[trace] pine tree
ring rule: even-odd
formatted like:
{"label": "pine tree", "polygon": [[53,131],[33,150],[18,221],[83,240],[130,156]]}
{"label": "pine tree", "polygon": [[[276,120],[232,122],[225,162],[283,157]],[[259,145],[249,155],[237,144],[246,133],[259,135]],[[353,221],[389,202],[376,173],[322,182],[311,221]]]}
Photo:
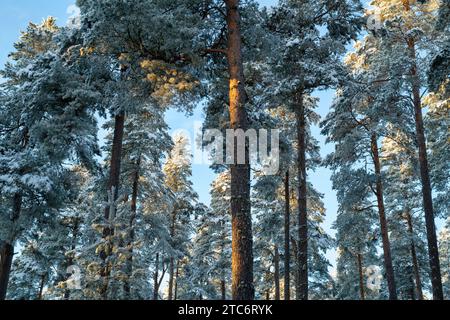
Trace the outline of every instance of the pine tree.
{"label": "pine tree", "polygon": [[[328,157],[328,162],[335,171],[340,167],[344,168],[345,172],[353,172],[363,179],[356,185],[363,190],[370,190],[376,198],[376,205],[378,209],[384,257],[385,273],[386,271],[390,299],[397,299],[396,287],[393,269],[385,206],[383,181],[378,143],[379,135],[379,130],[377,126],[381,125],[374,116],[380,112],[372,110],[378,105],[372,105],[369,98],[362,93],[361,88],[353,90],[350,85],[336,99],[333,112],[328,117],[323,124],[325,133],[329,135],[329,140],[337,143],[335,152]],[[334,184],[334,187],[339,189],[346,187]],[[372,165],[372,170],[368,171],[368,163]]]}
{"label": "pine tree", "polygon": [[[395,47],[394,57],[402,58],[403,62],[396,68],[391,69],[386,78],[396,82],[403,82],[403,89],[410,98],[415,126],[415,138],[417,142],[418,156],[422,186],[423,204],[427,231],[429,260],[432,275],[433,295],[435,299],[442,299],[442,284],[440,278],[439,256],[436,237],[436,229],[434,219],[432,192],[428,159],[426,138],[423,120],[422,108],[423,104],[421,89],[426,83],[426,71],[420,68],[421,64],[430,65],[430,53],[434,48],[430,45],[436,38],[436,34],[433,30],[440,1],[429,1],[425,2],[404,0],[392,1],[376,0],[371,3],[380,10],[381,21],[384,23],[386,35],[383,39],[383,48],[380,52],[387,47]],[[421,51],[426,52],[425,59],[421,59],[417,53]]]}
{"label": "pine tree", "polygon": [[189,240],[190,224],[190,217],[193,213],[194,209],[194,205],[197,200],[198,195],[194,191],[192,187],[192,182],[189,180],[192,174],[191,161],[191,157],[188,138],[180,134],[174,137],[174,146],[164,167],[164,171],[166,178],[166,184],[173,195],[173,203],[168,209],[170,225],[170,229],[171,243],[173,252],[169,254],[170,263],[169,268],[168,300],[173,300],[174,295],[175,273],[175,267],[185,254],[186,250],[182,245]]}
{"label": "pine tree", "polygon": [[[299,188],[297,193],[299,206],[298,217],[299,231],[298,238],[299,244],[298,267],[299,281],[297,289],[297,299],[308,300],[308,248],[307,197],[307,179],[306,156],[308,128],[310,124],[312,112],[304,98],[311,94],[313,90],[320,88],[324,89],[337,84],[337,78],[338,56],[343,53],[346,43],[357,35],[361,21],[357,11],[361,9],[359,1],[343,1],[334,5],[327,2],[308,1],[304,2],[282,1],[271,17],[271,29],[280,36],[279,55],[274,55],[274,72],[278,75],[275,93],[280,100],[288,101],[288,108],[296,114],[297,139],[298,147],[297,161]],[[320,32],[320,26],[325,26],[328,31],[324,33]]]}
{"label": "pine tree", "polygon": [[82,71],[85,61],[68,41],[70,31],[56,27],[54,18],[47,18],[41,25],[31,24],[15,47],[16,51],[11,54],[14,63],[8,63],[2,74],[6,80],[2,87],[5,99],[1,117],[2,145],[1,167],[3,196],[11,199],[11,205],[1,224],[6,223],[2,249],[2,266],[0,274],[0,299],[5,297],[15,242],[26,227],[32,223],[34,218],[51,208],[56,209],[63,206],[67,191],[63,185],[68,168],[63,165],[66,161],[80,162],[88,164],[97,151],[95,132],[96,122],[92,115],[92,108],[99,94],[85,82],[86,78]]}
{"label": "pine tree", "polygon": [[[125,124],[125,133],[123,147],[125,155],[123,165],[123,176],[122,180],[127,187],[128,200],[130,201],[130,215],[129,219],[127,243],[126,245],[129,250],[125,273],[128,275],[129,280],[125,281],[124,288],[125,292],[128,297],[133,296],[132,289],[130,282],[133,282],[133,263],[134,246],[137,244],[136,229],[140,227],[138,223],[143,223],[142,218],[142,206],[145,202],[144,198],[150,192],[156,193],[161,189],[164,184],[162,177],[162,169],[161,160],[165,154],[169,153],[171,144],[171,140],[167,133],[168,128],[162,116],[163,112],[154,105],[150,105],[142,107],[138,114],[130,114]],[[148,141],[148,143],[142,145],[142,141]]]}
{"label": "pine tree", "polygon": [[[181,72],[182,67],[190,63],[187,58],[192,51],[188,40],[192,38],[197,30],[196,25],[196,16],[191,14],[191,10],[188,1],[175,7],[168,2],[150,1],[130,1],[126,2],[114,0],[103,2],[100,6],[96,1],[83,0],[78,2],[81,9],[82,30],[84,31],[85,44],[89,50],[102,55],[111,61],[112,68],[111,72],[116,75],[110,82],[109,101],[105,101],[114,120],[114,131],[110,162],[110,171],[107,186],[107,191],[112,193],[113,203],[117,200],[121,192],[121,184],[120,179],[122,168],[123,144],[126,116],[133,107],[133,101],[154,98],[165,104],[174,99],[174,95],[179,92],[187,92],[195,86],[193,81],[188,74]],[[113,219],[110,212],[110,208],[106,206],[104,214],[105,221]],[[104,262],[102,276],[107,279],[110,271]],[[120,23],[117,27],[122,30],[118,35],[109,25]],[[106,228],[104,232],[104,239],[113,234],[113,230]],[[107,285],[105,281],[103,292],[106,299]],[[101,251],[102,260],[106,261],[107,255]],[[153,24],[154,28],[148,28],[149,24]],[[122,13],[126,12],[126,20]]]}
{"label": "pine tree", "polygon": [[257,282],[262,284],[258,286],[260,296],[269,295],[273,295],[273,300],[280,300],[281,291],[280,286],[280,253],[282,245],[283,215],[283,203],[279,197],[280,177],[276,176],[262,176],[257,179],[254,189],[255,190],[252,201],[257,222],[255,225],[255,256],[257,256],[258,265],[257,269],[260,276],[265,276]]}
{"label": "pine tree", "polygon": [[196,234],[193,240],[193,244],[191,257],[185,269],[182,298],[227,300],[230,296],[231,286],[229,286],[231,278],[231,230],[230,207],[230,175],[229,171],[225,171],[217,176],[211,186],[211,208],[201,211],[196,222]]}
{"label": "pine tree", "polygon": [[441,0],[440,6],[436,23],[435,28],[438,33],[438,41],[436,41],[436,45],[438,48],[437,52],[431,62],[428,78],[428,84],[432,92],[444,91],[446,94],[447,99],[450,92],[450,83],[448,76],[450,68],[450,64],[448,63],[450,54],[450,43],[449,30],[450,26],[449,22],[450,14],[450,2],[447,0]]}
{"label": "pine tree", "polygon": [[[246,164],[237,164],[237,158],[235,158],[230,168],[231,180],[231,205],[233,241],[232,264],[232,291],[233,299],[238,300],[254,300],[253,272],[253,252],[250,194],[250,168],[248,152],[246,150]],[[246,131],[248,128],[248,119],[245,105],[248,99],[246,95],[245,88],[244,68],[242,57],[241,20],[239,9],[240,0],[225,0],[227,19],[227,28],[228,32],[227,41],[227,57],[229,72],[229,100],[230,128],[235,130],[240,129]]]}
{"label": "pine tree", "polygon": [[334,173],[332,178],[333,182],[333,187],[337,189],[337,193],[339,204],[338,216],[334,226],[337,231],[336,241],[338,248],[336,287],[336,299],[362,300],[376,298],[379,293],[374,290],[369,289],[366,284],[368,279],[366,276],[366,272],[370,266],[378,266],[380,262],[377,256],[376,247],[378,237],[377,231],[374,227],[376,220],[376,214],[370,200],[370,192],[363,181],[367,179],[366,174],[362,169],[355,170],[346,166],[341,168],[339,172]]}
{"label": "pine tree", "polygon": [[433,196],[435,215],[446,218],[449,209],[449,205],[450,175],[449,177],[450,168],[447,159],[450,154],[450,144],[448,140],[448,129],[450,122],[448,118],[448,110],[450,102],[450,97],[445,95],[445,90],[442,86],[435,92],[431,92],[423,98],[423,105],[427,108],[427,112],[424,118],[424,123],[428,138],[428,145],[430,164],[430,174],[433,191]]}
{"label": "pine tree", "polygon": [[399,132],[383,140],[382,150],[387,179],[386,188],[389,218],[392,231],[394,266],[401,296],[411,299],[417,299],[421,300],[424,298],[423,289],[428,283],[428,268],[426,262],[426,244],[424,240],[424,226],[418,214],[422,212],[419,188],[420,180],[416,158],[412,142],[405,133]]}
{"label": "pine tree", "polygon": [[[263,31],[263,18],[257,3],[250,1],[229,0],[231,1],[212,1],[204,5],[202,15],[208,18],[204,27],[204,37],[206,44],[203,49],[208,59],[207,66],[211,66],[212,98],[219,100],[219,104],[211,106],[212,115],[208,115],[206,122],[224,120],[214,127],[245,131],[255,124],[251,115],[251,107],[257,99],[251,92],[251,81],[248,77],[253,65],[258,63],[265,55],[260,51]],[[232,295],[235,300],[254,300],[252,225],[250,195],[250,157],[248,148],[246,148],[245,164],[238,164],[237,157],[230,167],[231,179],[231,205],[233,232]],[[227,105],[227,111],[220,109],[223,105]],[[248,58],[254,57],[255,61]]]}

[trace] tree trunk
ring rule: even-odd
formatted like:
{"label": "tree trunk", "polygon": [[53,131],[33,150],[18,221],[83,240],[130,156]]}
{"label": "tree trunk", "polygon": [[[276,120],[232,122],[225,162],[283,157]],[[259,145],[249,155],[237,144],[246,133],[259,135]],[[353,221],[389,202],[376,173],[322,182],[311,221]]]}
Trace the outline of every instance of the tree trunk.
{"label": "tree trunk", "polygon": [[169,301],[173,300],[173,294],[174,282],[175,264],[174,258],[172,258],[170,259],[169,268],[169,275],[168,294],[168,299]]}
{"label": "tree trunk", "polygon": [[174,300],[177,301],[178,299],[178,283],[179,273],[180,263],[181,262],[177,261],[176,270],[175,280],[174,291]]}
{"label": "tree trunk", "polygon": [[277,245],[275,245],[274,259],[275,271],[274,277],[275,287],[275,298],[273,298],[277,301],[280,300],[280,259],[279,250]]}
{"label": "tree trunk", "polygon": [[427,234],[428,246],[431,274],[431,279],[433,290],[433,296],[435,300],[443,300],[443,292],[441,276],[439,256],[434,216],[433,209],[431,184],[429,175],[427,154],[426,151],[426,145],[423,122],[421,101],[419,88],[416,84],[414,91],[414,102],[416,125],[416,135],[419,148],[419,159],[422,187],[423,202],[425,215]]}
{"label": "tree trunk", "polygon": [[[112,192],[112,197],[111,201],[115,201],[118,199],[120,183],[120,178],[123,142],[125,119],[125,113],[123,112],[115,116],[115,125],[110,166],[110,173],[108,185],[108,192]],[[101,272],[101,276],[103,279],[104,284],[100,291],[101,296],[105,301],[107,298],[107,294],[109,283],[109,279],[111,271],[111,266],[107,261],[108,256],[104,250],[99,254],[103,264]],[[107,238],[113,235],[114,231],[108,227],[103,231],[103,237]],[[112,219],[110,209],[110,204],[105,209],[104,216],[107,221]]]}
{"label": "tree trunk", "polygon": [[[169,301],[173,300],[174,277],[175,269],[175,260],[172,256],[170,259],[169,266],[169,274],[168,295],[168,299]],[[176,208],[172,214],[172,218],[170,230],[170,235],[172,240],[174,239],[175,235],[176,215]]]}
{"label": "tree trunk", "polygon": [[43,296],[43,291],[45,284],[46,276],[45,274],[41,276],[41,280],[40,284],[39,291],[38,295],[37,300],[42,300]]}
{"label": "tree trunk", "polygon": [[289,183],[290,175],[288,169],[285,176],[284,186],[285,190],[285,230],[284,257],[284,300],[290,300],[290,181]]}
{"label": "tree trunk", "polygon": [[139,181],[141,161],[141,157],[140,156],[136,164],[136,168],[132,178],[133,180],[131,205],[130,208],[131,210],[129,226],[130,230],[129,231],[129,235],[128,246],[130,255],[127,259],[126,268],[127,279],[124,285],[124,290],[127,298],[130,298],[131,289],[130,282],[133,272],[133,247],[135,235],[134,225],[137,215],[137,202],[139,185]]}
{"label": "tree trunk", "polygon": [[[113,199],[115,201],[118,199],[120,183],[120,179],[122,156],[123,143],[125,120],[125,113],[121,112],[120,114],[116,115],[115,120],[115,124],[113,141],[111,158],[110,163],[110,172],[108,186],[108,191],[111,192],[114,188]],[[105,207],[105,219],[109,220],[110,216],[110,206]]]}
{"label": "tree trunk", "polygon": [[[1,244],[0,253],[0,300],[5,300],[6,298],[7,291],[9,280],[12,264],[14,253],[14,248],[15,236],[13,229],[11,234],[10,239],[8,239]],[[22,196],[20,193],[16,193],[13,198],[13,206],[11,218],[12,225],[19,219],[22,207]]]}
{"label": "tree trunk", "polygon": [[298,152],[298,179],[299,183],[298,200],[299,211],[298,216],[298,235],[299,239],[298,248],[298,271],[299,279],[297,297],[298,300],[308,300],[308,243],[307,198],[307,184],[306,161],[306,123],[305,110],[303,100],[303,92],[298,92],[297,103],[298,105],[296,110],[297,126]]}
{"label": "tree trunk", "polygon": [[[222,267],[221,274],[221,297],[223,301],[227,300],[226,285],[226,272],[225,268]],[[221,224],[222,228],[222,233],[221,238],[222,236],[221,245],[221,260],[225,258],[226,256],[225,247],[225,243],[227,236],[226,227],[225,229],[225,224],[222,220]]]}
{"label": "tree trunk", "polygon": [[153,296],[153,300],[158,300],[159,294],[159,253],[156,254],[155,263],[155,268],[154,277],[153,282],[154,280]]}
{"label": "tree trunk", "polygon": [[[237,164],[237,144],[235,139],[235,160],[231,168],[231,203],[232,225],[232,294],[234,300],[254,300],[253,269],[253,249],[252,228],[250,198],[250,167],[248,149],[246,151],[246,164]],[[230,121],[231,129],[235,130],[240,129],[246,131],[248,127],[247,113],[245,108],[246,100],[245,84],[243,68],[242,53],[242,43],[240,25],[239,0],[225,0],[227,15],[228,39],[227,58],[229,67],[230,85],[229,99],[230,105]]]}
{"label": "tree trunk", "polygon": [[379,215],[381,233],[382,239],[385,269],[389,293],[389,300],[397,300],[396,286],[392,261],[390,245],[387,222],[385,212],[383,190],[381,172],[381,165],[379,156],[379,152],[377,139],[377,135],[374,133],[371,137],[371,143],[372,155],[374,163],[376,178],[376,190],[375,192],[377,200]]}
{"label": "tree trunk", "polygon": [[[422,187],[423,205],[424,209],[427,233],[428,249],[431,273],[431,280],[433,292],[433,298],[436,300],[443,300],[443,291],[438,248],[433,208],[432,191],[429,173],[426,141],[424,129],[422,110],[422,104],[420,90],[420,81],[417,63],[415,41],[413,37],[409,37],[407,41],[408,47],[410,51],[410,55],[413,65],[411,69],[412,87],[416,129],[416,139],[419,151],[419,162]],[[402,0],[406,11],[410,10],[410,4],[408,0]]]}
{"label": "tree trunk", "polygon": [[414,234],[411,214],[408,210],[406,213],[406,219],[408,227],[408,232],[411,238],[411,254],[414,274],[415,282],[416,293],[419,300],[423,300],[423,294],[422,285],[419,266],[417,258],[416,249],[414,239]]}
{"label": "tree trunk", "polygon": [[222,279],[221,282],[221,298],[224,302],[226,299],[226,283],[225,279]]}
{"label": "tree trunk", "polygon": [[363,269],[362,254],[358,253],[357,255],[357,259],[359,276],[359,280],[360,296],[361,300],[365,300],[365,293],[364,276]]}
{"label": "tree trunk", "polygon": [[300,300],[299,298],[299,294],[300,290],[299,289],[299,275],[298,260],[299,262],[298,256],[299,256],[297,243],[295,239],[292,236],[291,238],[291,243],[292,251],[294,258],[295,263],[294,274],[294,284],[295,286],[296,300]]}
{"label": "tree trunk", "polygon": [[14,246],[9,243],[3,242],[0,250],[0,260],[1,258],[0,265],[0,300],[5,300],[8,286],[9,279],[12,263],[14,252]]}
{"label": "tree trunk", "polygon": [[[80,223],[77,217],[74,222],[73,228],[72,231],[72,241],[71,250],[73,253],[76,248],[77,241],[79,229],[79,225]],[[69,289],[66,289],[64,293],[64,299],[69,301],[71,293]],[[68,268],[73,265],[73,257],[71,256],[67,259],[66,264],[67,268]],[[69,280],[69,279],[71,275],[69,277],[65,276],[65,281]],[[63,271],[67,272],[67,269]]]}

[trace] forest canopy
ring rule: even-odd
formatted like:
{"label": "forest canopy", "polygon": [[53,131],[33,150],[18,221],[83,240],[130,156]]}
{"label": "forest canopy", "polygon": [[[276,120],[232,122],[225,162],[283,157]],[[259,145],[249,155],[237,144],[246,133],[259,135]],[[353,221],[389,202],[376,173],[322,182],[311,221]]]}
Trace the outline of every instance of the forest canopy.
{"label": "forest canopy", "polygon": [[[439,300],[450,299],[450,0],[279,0],[266,7],[254,0],[78,0],[76,13],[66,25],[58,25],[54,17],[30,23],[17,40],[6,64],[0,68],[0,300]],[[193,183],[196,177],[193,143],[205,149],[215,178],[209,188],[208,204]],[[176,110],[185,120],[199,110],[203,115],[203,128],[193,140],[181,133],[173,134],[166,115]],[[332,213],[315,171],[328,170],[339,207]],[[324,117],[320,115],[321,91],[333,94]],[[321,149],[323,139],[333,151],[325,155]],[[333,218],[332,233],[323,225]]]}

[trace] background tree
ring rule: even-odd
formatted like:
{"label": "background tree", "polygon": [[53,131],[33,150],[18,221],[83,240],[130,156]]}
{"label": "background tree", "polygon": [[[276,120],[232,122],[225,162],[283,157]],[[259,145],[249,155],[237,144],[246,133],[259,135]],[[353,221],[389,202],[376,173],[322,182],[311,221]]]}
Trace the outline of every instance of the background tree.
{"label": "background tree", "polygon": [[94,83],[91,87],[85,84],[86,77],[81,71],[86,60],[67,42],[66,31],[57,29],[54,18],[48,18],[39,25],[31,24],[16,45],[16,51],[12,53],[13,63],[8,63],[2,73],[6,80],[2,85],[4,102],[1,119],[2,143],[1,152],[2,196],[9,198],[11,204],[1,220],[6,232],[2,232],[2,266],[0,272],[0,299],[5,297],[15,243],[21,233],[33,220],[52,208],[64,207],[68,190],[65,189],[64,180],[69,168],[63,164],[67,161],[85,163],[88,167],[92,163],[91,158],[97,153],[96,136],[96,121],[93,116],[92,107],[98,97]]}

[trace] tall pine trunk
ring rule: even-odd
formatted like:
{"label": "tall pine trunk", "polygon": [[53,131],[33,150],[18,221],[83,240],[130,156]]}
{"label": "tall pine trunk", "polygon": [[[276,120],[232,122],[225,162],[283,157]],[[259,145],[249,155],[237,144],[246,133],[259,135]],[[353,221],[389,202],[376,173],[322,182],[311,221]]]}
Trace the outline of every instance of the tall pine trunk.
{"label": "tall pine trunk", "polygon": [[[79,232],[80,222],[76,217],[72,230],[72,237],[71,252],[75,252],[77,241],[78,236]],[[68,268],[72,266],[74,261],[73,257],[71,254],[67,259],[66,263],[66,267]],[[65,301],[70,299],[71,291],[67,288],[64,293],[64,297]],[[66,275],[67,276],[63,279],[67,282],[72,275]]]}
{"label": "tall pine trunk", "polygon": [[[443,291],[439,257],[438,246],[433,208],[432,193],[429,171],[426,140],[425,136],[422,111],[422,104],[420,90],[420,80],[416,55],[415,41],[413,37],[409,37],[407,40],[412,66],[410,75],[412,79],[412,89],[416,129],[416,139],[419,151],[419,163],[422,187],[423,205],[424,209],[426,226],[429,258],[431,273],[431,280],[434,300],[443,300]],[[406,11],[410,11],[410,4],[408,0],[402,0]]]}
{"label": "tall pine trunk", "polygon": [[140,156],[136,164],[136,168],[132,178],[133,183],[132,188],[132,193],[131,204],[130,208],[131,210],[129,226],[129,238],[128,240],[129,256],[127,259],[126,268],[127,280],[125,281],[124,290],[127,298],[130,298],[131,289],[130,282],[133,272],[133,246],[135,238],[135,234],[134,225],[137,215],[137,202],[139,186],[139,181],[141,161],[141,157]]}
{"label": "tall pine trunk", "polygon": [[[110,174],[108,184],[108,191],[112,193],[112,199],[109,199],[114,202],[118,199],[120,183],[120,178],[122,154],[125,119],[125,112],[121,112],[115,116],[115,124],[110,167]],[[107,261],[108,255],[104,250],[99,254],[103,264],[101,272],[101,276],[103,279],[103,285],[100,291],[102,298],[106,300],[111,270],[111,266]],[[104,229],[103,236],[105,239],[113,235],[114,231],[110,227]],[[112,218],[109,204],[105,209],[104,216],[105,220],[109,221]]]}
{"label": "tall pine trunk", "polygon": [[397,300],[397,296],[394,272],[393,268],[390,243],[389,239],[387,221],[385,211],[383,189],[381,173],[381,164],[380,162],[377,136],[374,132],[371,137],[371,143],[372,155],[375,169],[376,181],[376,188],[375,192],[377,200],[379,215],[380,225],[382,240],[384,259],[384,263],[389,294],[389,300]]}
{"label": "tall pine trunk", "polygon": [[[14,253],[14,242],[15,238],[14,231],[13,229],[11,237],[2,243],[0,249],[0,300],[5,300],[6,298],[7,291],[10,275]],[[13,198],[12,212],[11,221],[13,225],[19,218],[21,212],[22,206],[22,196],[20,193],[16,193]]]}
{"label": "tall pine trunk", "polygon": [[8,286],[9,279],[12,263],[14,252],[14,246],[7,242],[2,242],[0,250],[0,257],[1,261],[0,262],[0,300],[5,300]]}
{"label": "tall pine trunk", "polygon": [[298,291],[299,285],[299,274],[298,261],[299,261],[298,257],[299,253],[298,252],[298,247],[297,242],[292,236],[291,241],[291,243],[292,251],[295,263],[294,274],[294,281],[296,297],[296,300],[299,300],[299,289]]}
{"label": "tall pine trunk", "polygon": [[225,301],[226,299],[226,282],[224,278],[222,278],[221,283],[221,300]]}
{"label": "tall pine trunk", "polygon": [[174,300],[177,301],[178,299],[178,284],[180,268],[180,261],[177,261],[175,277],[174,292]]}
{"label": "tall pine trunk", "polygon": [[297,126],[298,152],[298,179],[299,183],[298,198],[298,247],[298,271],[297,300],[308,300],[308,248],[307,203],[307,188],[306,165],[306,121],[304,104],[303,99],[303,93],[299,91],[297,98],[297,106],[296,110]]}
{"label": "tall pine trunk", "polygon": [[46,274],[45,274],[41,276],[41,280],[40,282],[38,295],[37,300],[42,300],[43,296],[43,291],[45,284],[45,283],[47,276]]}
{"label": "tall pine trunk", "polygon": [[289,181],[290,177],[289,171],[286,171],[285,179],[284,183],[285,193],[285,236],[284,241],[285,239],[284,248],[284,300],[290,300],[290,185]]}
{"label": "tall pine trunk", "polygon": [[279,250],[277,245],[275,245],[274,254],[274,264],[275,270],[274,277],[275,291],[275,295],[274,300],[278,301],[279,299],[280,301],[280,259]]}
{"label": "tall pine trunk", "polygon": [[360,297],[361,300],[365,300],[365,291],[364,278],[363,267],[362,254],[358,253],[357,256],[357,260],[359,277],[359,281]]}
{"label": "tall pine trunk", "polygon": [[[425,217],[427,234],[429,258],[431,273],[431,279],[433,290],[433,296],[435,300],[443,300],[443,292],[441,276],[440,265],[435,223],[433,209],[431,184],[429,174],[426,142],[425,137],[422,113],[422,109],[420,93],[418,81],[418,77],[414,67],[411,75],[417,80],[412,80],[416,83],[413,90],[416,128],[416,138],[419,148],[419,161],[422,185],[423,202]],[[411,49],[415,52],[413,44]]]}
{"label": "tall pine trunk", "polygon": [[155,263],[155,268],[153,282],[154,282],[153,291],[153,300],[155,300],[155,301],[159,299],[159,253],[156,254]]}
{"label": "tall pine trunk", "polygon": [[168,294],[168,299],[169,301],[173,300],[173,293],[175,278],[175,262],[174,258],[170,258],[169,267],[169,275]]}
{"label": "tall pine trunk", "polygon": [[416,293],[419,300],[423,300],[423,294],[422,285],[419,266],[417,258],[416,248],[414,240],[414,233],[411,214],[410,215],[409,209],[406,213],[406,221],[407,223],[409,236],[411,237],[411,243],[410,247],[414,274],[415,284]]}
{"label": "tall pine trunk", "polygon": [[[174,279],[175,277],[175,260],[172,256],[170,259],[169,266],[169,273],[168,294],[168,299],[169,301],[173,300]],[[176,210],[175,208],[172,214],[172,218],[170,230],[170,235],[172,240],[174,239],[175,235],[176,215]]]}
{"label": "tall pine trunk", "polygon": [[[237,164],[236,157],[234,163],[231,167],[231,203],[232,225],[232,295],[234,300],[253,300],[255,294],[253,280],[253,247],[251,213],[250,200],[250,168],[248,150],[247,148],[246,153],[246,164]],[[227,56],[230,80],[229,96],[230,108],[230,123],[231,129],[241,129],[246,131],[248,127],[247,113],[245,107],[246,101],[245,82],[243,69],[242,52],[242,43],[240,25],[239,0],[225,0],[227,13],[228,41]],[[237,144],[235,140],[235,158],[237,155]]]}
{"label": "tall pine trunk", "polygon": [[[110,164],[110,171],[108,185],[108,190],[110,193],[113,189],[113,201],[116,201],[118,199],[120,183],[120,179],[122,156],[123,143],[125,120],[125,112],[121,112],[115,116],[115,124],[111,157]],[[106,206],[104,214],[106,220],[110,219],[110,206]],[[110,230],[106,230],[109,232]]]}
{"label": "tall pine trunk", "polygon": [[[226,285],[226,271],[224,267],[222,267],[221,274],[221,298],[223,301],[227,300]],[[222,229],[222,233],[221,238],[222,236],[221,245],[221,260],[222,258],[222,257],[226,256],[225,248],[225,244],[227,236],[227,232],[225,227],[225,223],[221,222]]]}

